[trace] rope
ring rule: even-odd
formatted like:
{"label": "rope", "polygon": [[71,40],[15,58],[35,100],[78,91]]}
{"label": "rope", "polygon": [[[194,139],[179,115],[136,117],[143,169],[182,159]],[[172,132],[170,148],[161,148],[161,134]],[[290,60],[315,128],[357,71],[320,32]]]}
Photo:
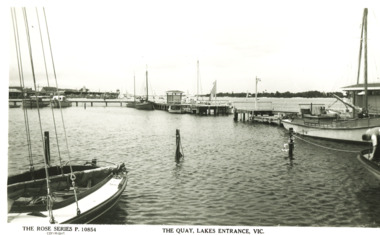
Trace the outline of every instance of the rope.
{"label": "rope", "polygon": [[[40,111],[39,107],[38,94],[36,81],[34,67],[32,52],[30,36],[27,15],[25,7],[23,7],[23,12],[26,29],[27,39],[28,43],[29,53],[31,65],[33,79],[34,87],[36,91],[36,98],[38,115],[39,121],[40,131],[42,142],[43,151],[45,156],[44,158],[45,172],[46,176],[47,192],[47,196],[48,203],[46,204],[49,204],[49,200],[51,200],[51,196],[50,198],[51,192],[49,181],[49,173],[47,168],[48,166],[46,161],[45,144],[42,126]],[[54,218],[52,213],[52,209],[48,205],[47,208],[49,210],[50,222],[54,224]]]}
{"label": "rope", "polygon": [[[41,28],[40,23],[39,16],[37,8],[36,7],[36,12],[38,23],[39,30],[41,42],[42,48],[43,58],[44,60],[45,72],[47,80],[48,87],[50,87],[49,80],[49,79],[46,62],[46,58],[45,54],[44,45],[42,37]],[[61,170],[61,171],[63,175],[62,164],[62,160],[60,152],[59,142],[57,130],[53,107],[51,104],[51,108],[52,114],[54,127],[56,138],[58,154]]]}
{"label": "rope", "polygon": [[[71,174],[71,178],[73,185],[75,185],[75,176],[73,173],[73,169],[72,169],[70,153],[69,148],[67,135],[66,131],[65,124],[63,116],[62,108],[60,100],[58,99],[59,106],[61,117],[64,133],[65,138],[66,146],[68,157],[70,163],[69,165]],[[58,91],[58,85],[56,72],[54,60],[51,43],[49,30],[48,28],[47,19],[46,15],[45,8],[43,8],[44,16],[45,20],[46,28],[48,39],[51,56],[52,64],[53,68],[56,87],[57,93]],[[74,192],[77,208],[77,213],[79,216],[80,212],[80,211],[77,198],[76,195],[76,190],[74,186]]]}
{"label": "rope", "polygon": [[294,137],[310,144],[323,148],[336,151],[345,152],[352,153],[356,153],[360,152],[360,150],[354,151],[349,150],[345,150],[333,148],[328,147],[314,143],[306,140],[295,135],[293,135]]}
{"label": "rope", "polygon": [[[24,87],[25,87],[23,74],[22,59],[20,49],[19,37],[18,32],[17,16],[14,8],[12,8],[11,11],[12,19],[12,23],[14,32],[15,42],[16,51],[18,68],[19,77],[20,81],[20,85],[23,89],[22,90],[22,96],[24,96]],[[25,129],[26,133],[28,150],[29,156],[29,167],[32,174],[32,178],[34,179],[34,167],[33,160],[32,155],[33,157],[32,151],[30,133],[28,116],[26,108],[23,108],[24,120]]]}

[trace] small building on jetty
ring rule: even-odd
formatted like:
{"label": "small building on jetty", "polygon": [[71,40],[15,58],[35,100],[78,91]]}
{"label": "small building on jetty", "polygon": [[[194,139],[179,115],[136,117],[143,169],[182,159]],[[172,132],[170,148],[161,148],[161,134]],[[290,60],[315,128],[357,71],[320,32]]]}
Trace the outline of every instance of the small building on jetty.
{"label": "small building on jetty", "polygon": [[[368,101],[368,112],[374,114],[380,114],[380,83],[370,83],[367,85]],[[365,88],[364,84],[357,84],[348,86],[342,88],[343,91],[347,92],[348,97],[355,106],[364,107],[365,97]]]}

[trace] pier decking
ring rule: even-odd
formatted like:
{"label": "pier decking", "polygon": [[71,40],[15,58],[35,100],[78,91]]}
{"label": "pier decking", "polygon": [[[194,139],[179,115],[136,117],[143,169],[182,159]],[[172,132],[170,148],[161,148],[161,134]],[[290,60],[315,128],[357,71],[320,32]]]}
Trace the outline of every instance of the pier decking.
{"label": "pier decking", "polygon": [[282,125],[281,120],[285,117],[289,116],[290,115],[295,115],[298,113],[296,112],[285,111],[265,110],[240,109],[234,108],[234,121],[251,122],[257,122],[269,124]]}
{"label": "pier decking", "polygon": [[[177,113],[183,113],[181,114],[189,113],[187,114],[206,115],[227,115],[232,113],[232,106],[227,104],[223,104],[215,103],[210,102],[210,103],[188,104],[187,103],[183,104],[175,104],[175,105],[180,107],[180,111]],[[164,103],[154,103],[155,110],[159,110],[168,111],[169,109],[170,104]]]}
{"label": "pier decking", "polygon": [[[95,105],[93,104],[105,104],[105,106],[108,106],[108,104],[120,104],[120,106],[123,106],[123,104],[126,104],[130,102],[131,101],[124,100],[120,100],[114,99],[116,100],[110,99],[87,99],[67,99],[72,103],[74,103],[76,107],[78,107],[80,103],[81,104],[85,105],[90,104],[91,107]],[[17,105],[20,104],[21,106],[22,102],[22,99],[9,99],[9,104]]]}
{"label": "pier decking", "polygon": [[[226,115],[231,114],[233,109],[232,105],[228,104],[211,102],[203,102],[205,103],[186,104],[188,103],[182,104],[175,104],[180,107],[180,113],[187,114],[206,115],[204,116],[213,115],[215,116],[220,115]],[[131,102],[127,100],[111,99],[68,99],[73,105],[71,106],[78,107],[80,106],[85,108],[89,106],[92,107],[96,104],[105,105],[106,107],[110,104],[118,104],[122,107]],[[160,103],[152,102],[156,110],[168,111],[170,104],[164,103]],[[12,106],[22,105],[22,99],[9,99],[9,104]]]}

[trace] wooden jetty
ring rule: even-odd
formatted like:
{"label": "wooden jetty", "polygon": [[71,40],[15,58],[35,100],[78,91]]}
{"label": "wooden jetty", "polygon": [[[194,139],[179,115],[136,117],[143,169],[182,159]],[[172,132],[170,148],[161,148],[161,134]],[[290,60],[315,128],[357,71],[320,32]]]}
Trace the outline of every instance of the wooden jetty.
{"label": "wooden jetty", "polygon": [[282,125],[281,121],[284,117],[288,117],[292,115],[296,115],[297,112],[286,111],[280,110],[275,111],[272,105],[272,102],[267,102],[256,102],[255,103],[249,102],[238,102],[234,103],[234,111],[233,109],[234,117],[234,121],[251,122],[256,122],[270,124],[278,125]]}
{"label": "wooden jetty", "polygon": [[[215,115],[213,116],[222,115],[227,115],[232,113],[232,109],[233,109],[232,105],[226,104],[215,103],[211,102],[210,103],[204,102],[206,103],[199,103],[189,104],[185,103],[179,104],[176,105],[180,106],[181,111],[180,113],[184,114],[188,113],[189,114],[204,115],[208,116],[209,115]],[[155,110],[159,110],[168,111],[170,105],[166,103],[154,103]]]}
{"label": "wooden jetty", "polygon": [[[105,106],[108,106],[108,104],[120,104],[120,106],[124,106],[123,105],[131,102],[131,101],[115,99],[68,99],[69,102],[73,103],[77,107],[80,105],[78,104],[83,104],[83,106],[87,106],[87,104],[90,104],[91,107],[95,105],[93,104],[105,104]],[[22,104],[22,99],[9,99],[9,104],[16,105],[18,104]]]}
{"label": "wooden jetty", "polygon": [[251,122],[256,122],[270,124],[278,125],[282,126],[282,120],[283,118],[298,114],[297,113],[297,112],[286,111],[264,110],[259,110],[239,109],[235,108],[234,111],[234,121]]}

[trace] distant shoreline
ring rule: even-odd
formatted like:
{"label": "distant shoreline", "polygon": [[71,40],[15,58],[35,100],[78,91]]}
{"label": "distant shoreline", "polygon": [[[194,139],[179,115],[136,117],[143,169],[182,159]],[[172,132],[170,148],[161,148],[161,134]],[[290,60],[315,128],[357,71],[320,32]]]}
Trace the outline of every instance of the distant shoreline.
{"label": "distant shoreline", "polygon": [[[264,97],[269,98],[330,98],[334,95],[338,96],[338,97],[342,98],[344,97],[342,92],[330,92],[310,91],[293,93],[288,91],[286,92],[274,92],[276,93],[270,92],[265,92],[257,93],[257,97],[264,98]],[[249,93],[245,92],[235,93],[233,92],[229,93],[229,92],[225,93],[221,92],[222,93],[217,93],[216,97],[234,97],[247,98],[245,97],[251,98],[255,97],[255,93]],[[208,97],[211,95],[209,94],[205,95],[200,95],[198,96],[204,97]]]}

